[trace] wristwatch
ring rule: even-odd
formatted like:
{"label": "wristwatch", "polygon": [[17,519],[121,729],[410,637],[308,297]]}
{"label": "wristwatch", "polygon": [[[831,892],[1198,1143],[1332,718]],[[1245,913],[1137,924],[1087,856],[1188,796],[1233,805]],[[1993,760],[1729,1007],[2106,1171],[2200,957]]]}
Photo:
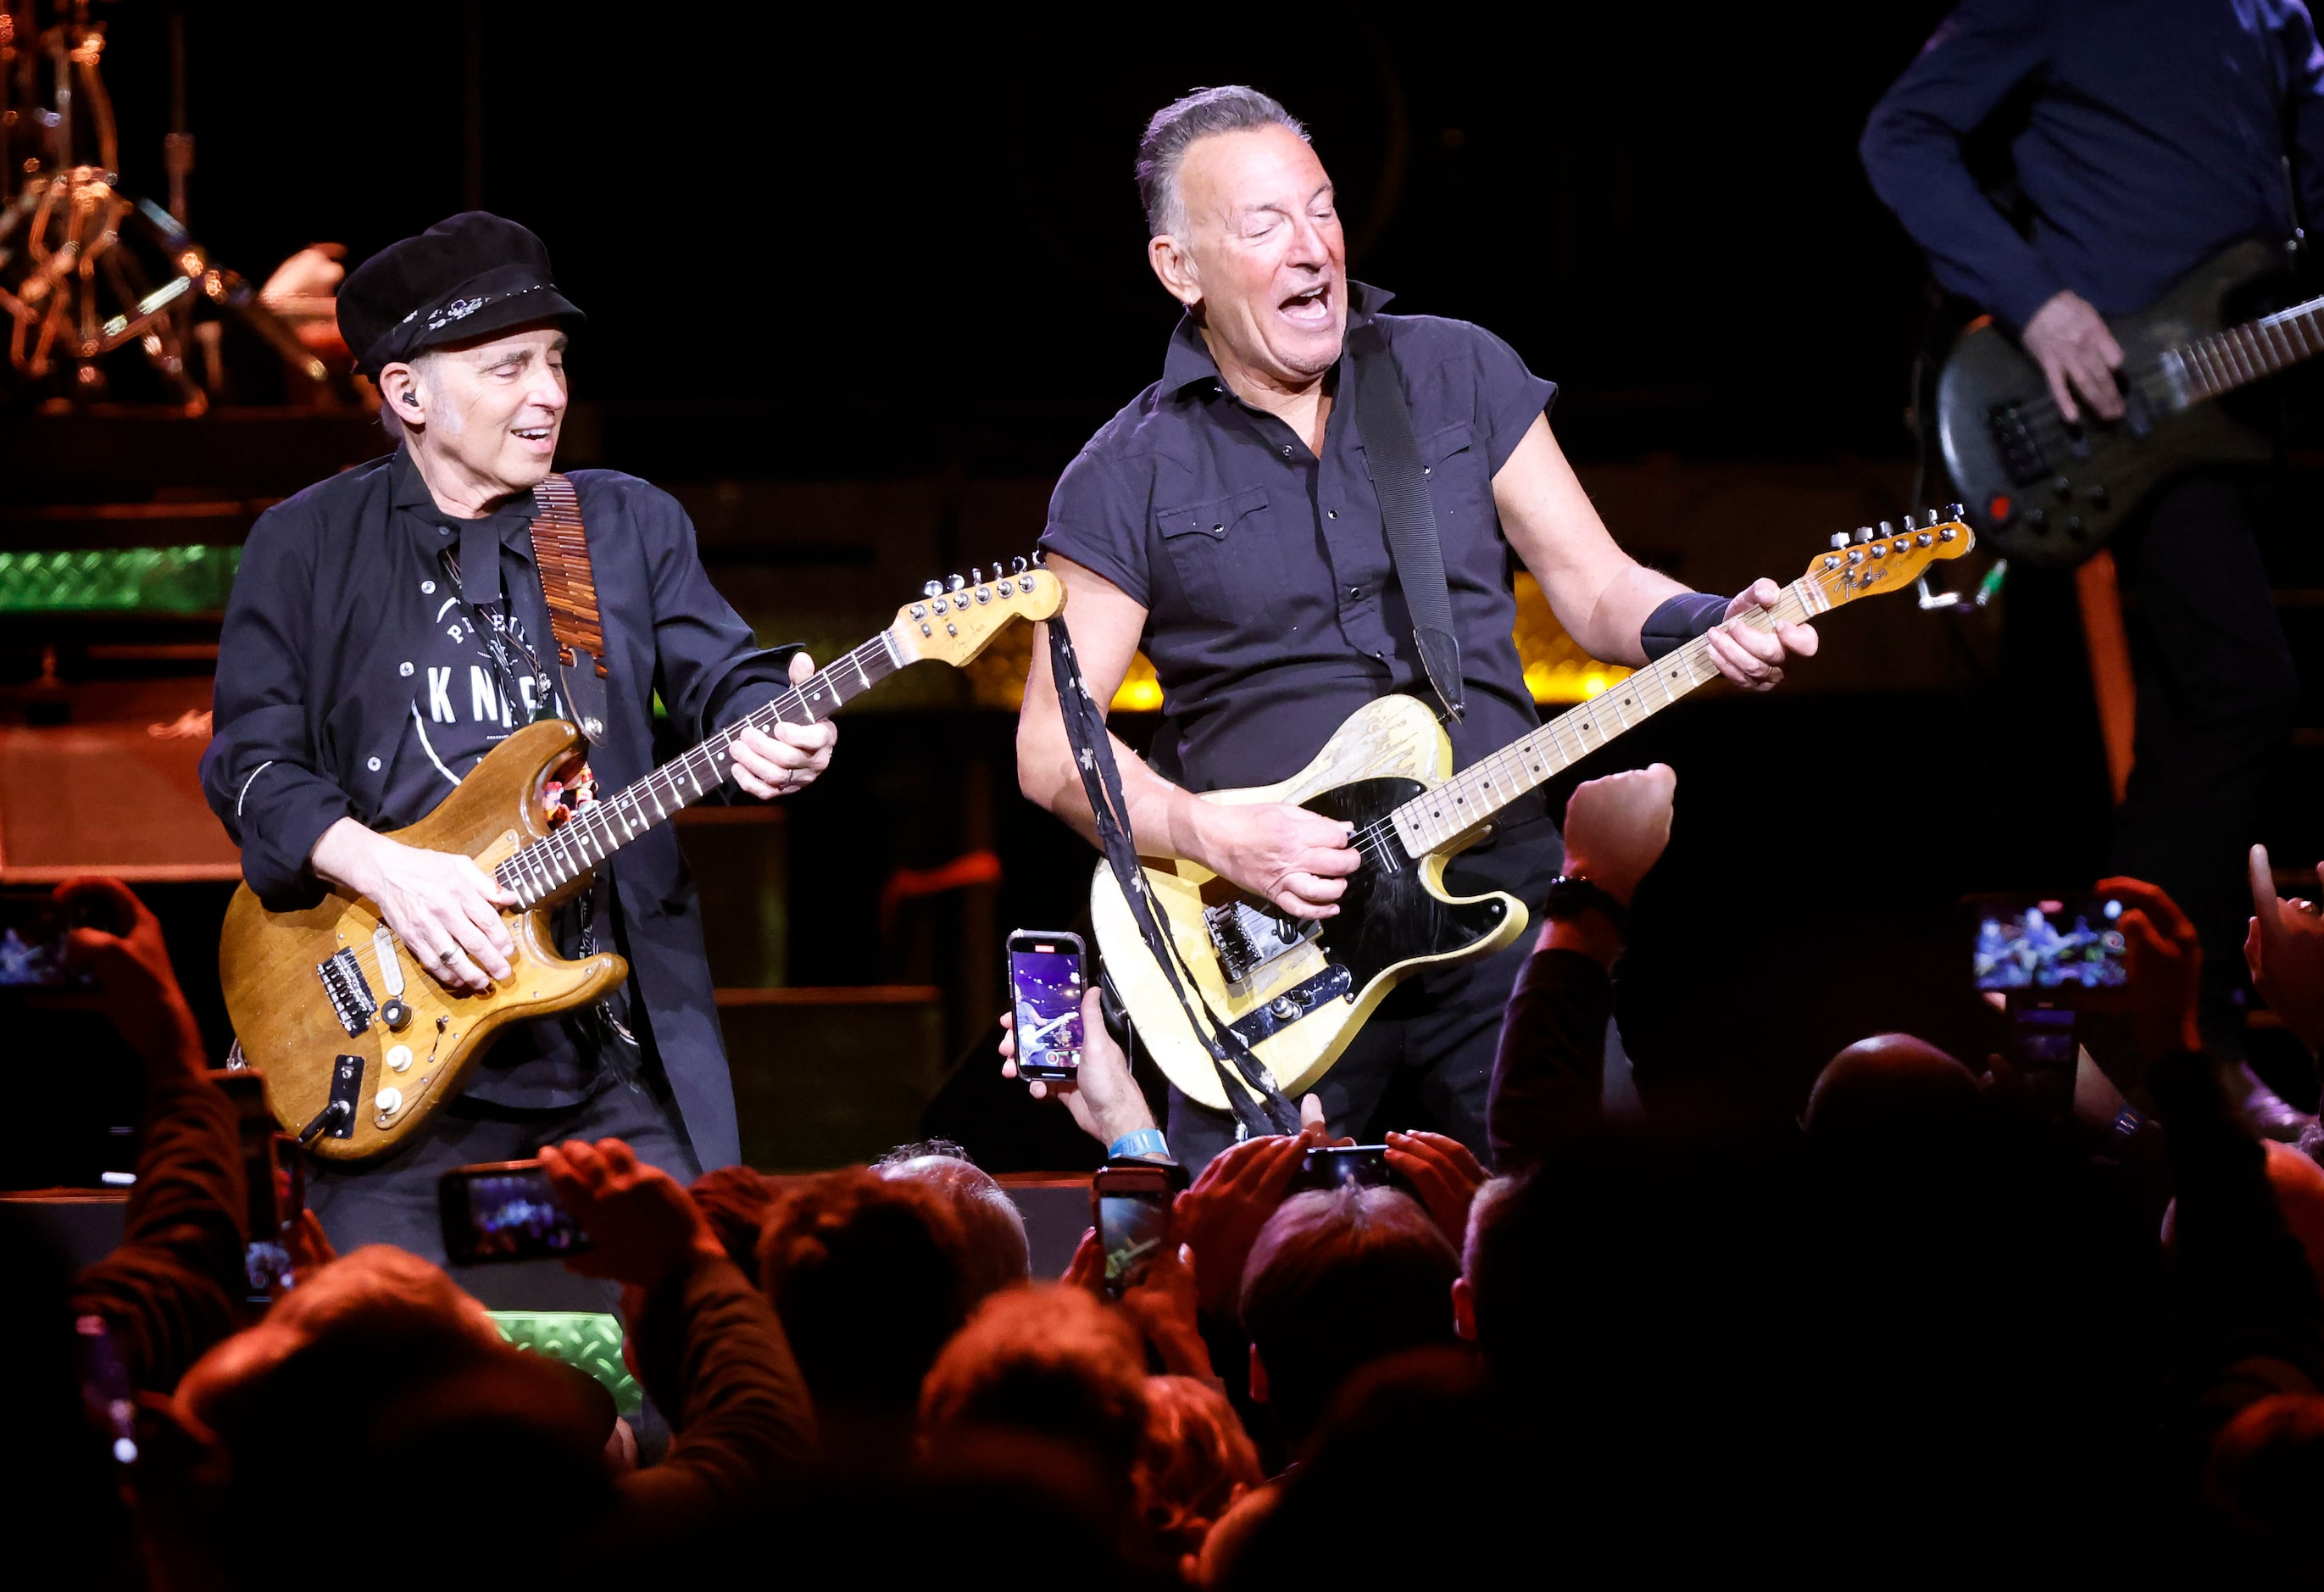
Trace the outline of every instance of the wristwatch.
{"label": "wristwatch", "polygon": [[1587,911],[1595,911],[1618,932],[1627,935],[1628,909],[1611,893],[1585,876],[1577,875],[1562,875],[1550,882],[1544,901],[1544,914],[1552,921],[1571,921]]}

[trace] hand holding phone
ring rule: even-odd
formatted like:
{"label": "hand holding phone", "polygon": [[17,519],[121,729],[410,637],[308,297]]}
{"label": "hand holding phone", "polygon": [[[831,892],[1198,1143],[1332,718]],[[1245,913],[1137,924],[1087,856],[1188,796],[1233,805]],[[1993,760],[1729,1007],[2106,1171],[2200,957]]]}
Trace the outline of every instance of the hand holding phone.
{"label": "hand holding phone", "polygon": [[2119,923],[2126,904],[2118,895],[2097,893],[2070,897],[2016,895],[1978,898],[1972,966],[1973,986],[1979,992],[1999,992],[2015,1000],[2069,1005],[2093,990],[2118,988],[2126,983],[2126,943]]}
{"label": "hand holding phone", "polygon": [[592,1246],[589,1236],[558,1197],[541,1162],[537,1160],[472,1164],[444,1172],[438,1181],[439,1215],[447,1260],[455,1265],[563,1257],[585,1253]]}
{"label": "hand holding phone", "polygon": [[1172,1169],[1159,1164],[1148,1166],[1112,1163],[1100,1169],[1093,1177],[1092,1198],[1093,1220],[1104,1262],[1101,1288],[1107,1298],[1118,1300],[1139,1281],[1165,1246],[1175,1242],[1171,1212],[1179,1182]]}
{"label": "hand holding phone", "polygon": [[649,1291],[700,1259],[727,1261],[726,1251],[704,1212],[670,1174],[641,1162],[623,1141],[608,1137],[593,1144],[578,1140],[542,1150],[540,1159],[557,1194],[591,1239],[594,1250],[569,1262],[573,1271]]}

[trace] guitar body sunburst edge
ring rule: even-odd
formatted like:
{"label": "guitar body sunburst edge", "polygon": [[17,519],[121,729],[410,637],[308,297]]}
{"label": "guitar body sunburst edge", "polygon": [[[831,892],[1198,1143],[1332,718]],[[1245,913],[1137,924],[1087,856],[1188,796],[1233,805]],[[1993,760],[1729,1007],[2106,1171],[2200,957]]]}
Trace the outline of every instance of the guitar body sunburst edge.
{"label": "guitar body sunburst edge", "polygon": [[[1249,898],[1194,863],[1172,859],[1142,859],[1152,902],[1213,1023],[1244,1023],[1280,1000],[1310,992],[1303,1014],[1278,1026],[1250,1047],[1286,1094],[1296,1097],[1331,1069],[1381,1003],[1406,979],[1427,968],[1490,954],[1516,941],[1529,920],[1525,904],[1503,892],[1458,898],[1446,893],[1443,873],[1452,849],[1413,860],[1396,849],[1387,868],[1369,865],[1342,897],[1341,913],[1240,978],[1230,977],[1204,912]],[[1344,721],[1305,769],[1273,786],[1205,793],[1204,800],[1228,805],[1288,802],[1365,825],[1452,773],[1452,745],[1425,707],[1411,697],[1393,694],[1368,704]],[[1145,947],[1117,881],[1102,862],[1092,884],[1093,925],[1109,974],[1148,1052],[1174,1085],[1197,1103],[1224,1111],[1230,1103],[1210,1056]],[[1343,969],[1346,991],[1315,999],[1315,987]]]}
{"label": "guitar body sunburst edge", "polygon": [[[271,912],[244,884],[234,893],[220,935],[220,969],[228,1014],[247,1061],[264,1074],[271,1107],[284,1131],[296,1134],[327,1108],[338,1057],[357,1057],[363,1068],[352,1134],[323,1134],[309,1144],[310,1152],[328,1162],[358,1162],[392,1152],[461,1089],[474,1063],[500,1031],[511,1024],[568,1010],[599,998],[627,977],[627,962],[610,951],[575,961],[558,955],[548,923],[556,901],[503,913],[514,947],[510,976],[483,995],[456,995],[435,982],[417,958],[391,939],[411,1021],[394,1033],[374,1012],[364,1031],[351,1036],[338,1016],[318,967],[341,950],[352,953],[373,1002],[383,1005],[390,995],[374,936],[382,921],[373,902],[333,891],[301,911]],[[546,778],[585,749],[577,730],[561,721],[543,721],[521,727],[496,746],[427,819],[390,837],[407,845],[470,856],[487,872],[517,848],[548,834],[540,791]],[[401,1097],[395,1112],[379,1109],[380,1091],[392,1087]],[[412,1053],[401,1071],[389,1066],[398,1046]]]}

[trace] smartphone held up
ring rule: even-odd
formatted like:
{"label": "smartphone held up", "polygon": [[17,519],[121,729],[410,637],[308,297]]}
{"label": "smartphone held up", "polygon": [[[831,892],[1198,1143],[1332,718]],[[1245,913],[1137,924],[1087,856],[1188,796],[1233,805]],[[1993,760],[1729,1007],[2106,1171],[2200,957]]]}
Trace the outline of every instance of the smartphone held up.
{"label": "smartphone held up", "polygon": [[1086,986],[1084,943],[1080,936],[1067,931],[1018,930],[1008,938],[1008,956],[1018,1074],[1025,1078],[1070,1081],[1077,1076],[1084,1043],[1082,1005]]}
{"label": "smartphone held up", "polygon": [[565,1257],[592,1249],[590,1238],[558,1199],[540,1161],[530,1160],[466,1165],[443,1173],[438,1183],[439,1215],[447,1258],[455,1265]]}

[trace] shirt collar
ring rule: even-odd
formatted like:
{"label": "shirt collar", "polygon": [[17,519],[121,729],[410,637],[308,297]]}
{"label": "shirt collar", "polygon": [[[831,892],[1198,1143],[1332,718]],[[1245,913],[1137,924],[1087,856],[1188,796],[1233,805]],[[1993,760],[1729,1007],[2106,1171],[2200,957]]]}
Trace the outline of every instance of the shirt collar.
{"label": "shirt collar", "polygon": [[[1161,384],[1165,395],[1174,395],[1193,384],[1220,381],[1219,369],[1190,313],[1183,316],[1170,338]],[[1393,293],[1351,279],[1346,282],[1350,301],[1346,329],[1351,333],[1380,312],[1393,298]]]}
{"label": "shirt collar", "polygon": [[[457,531],[466,522],[445,512],[436,501],[407,445],[398,447],[392,462],[392,504],[395,508],[411,510],[431,526],[447,525]],[[515,496],[484,518],[496,528],[503,541],[517,545],[516,531],[529,527],[537,512],[537,500],[532,494]],[[529,540],[522,545],[529,553]]]}

